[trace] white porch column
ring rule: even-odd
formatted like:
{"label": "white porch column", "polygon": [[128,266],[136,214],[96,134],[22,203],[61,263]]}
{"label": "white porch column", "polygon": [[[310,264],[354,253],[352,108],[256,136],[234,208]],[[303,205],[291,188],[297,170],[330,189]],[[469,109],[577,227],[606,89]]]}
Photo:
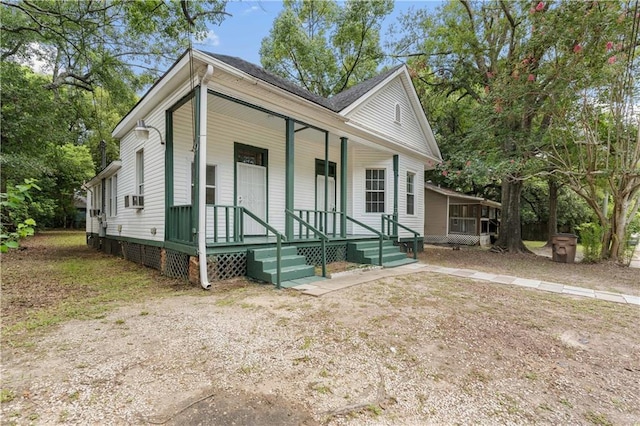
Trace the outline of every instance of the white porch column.
{"label": "white porch column", "polygon": [[198,244],[199,266],[200,283],[203,288],[208,289],[212,286],[208,281],[206,247],[206,176],[207,152],[207,84],[213,74],[214,69],[211,65],[207,65],[206,71],[202,77],[200,82],[199,123],[198,150],[199,150],[198,184]]}

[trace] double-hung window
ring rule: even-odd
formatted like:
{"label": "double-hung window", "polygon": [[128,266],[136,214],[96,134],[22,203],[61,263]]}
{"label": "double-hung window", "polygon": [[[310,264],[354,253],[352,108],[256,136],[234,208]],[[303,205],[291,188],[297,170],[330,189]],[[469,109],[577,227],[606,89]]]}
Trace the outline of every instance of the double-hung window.
{"label": "double-hung window", "polygon": [[368,213],[384,213],[385,209],[385,169],[366,169],[365,182],[365,211]]}
{"label": "double-hung window", "polygon": [[107,200],[106,213],[109,217],[113,217],[117,216],[117,174],[107,179],[106,184],[106,192],[105,197]]}
{"label": "double-hung window", "polygon": [[144,150],[142,149],[136,152],[136,190],[138,195],[144,195]]}
{"label": "double-hung window", "polygon": [[415,215],[415,173],[407,172],[406,181],[406,215]]}
{"label": "double-hung window", "polygon": [[[209,204],[212,205],[216,203],[216,165],[206,165],[206,199],[205,204]],[[193,163],[191,163],[191,171],[192,179],[191,183],[192,201],[194,198],[194,183],[197,178],[195,175],[195,168]]]}

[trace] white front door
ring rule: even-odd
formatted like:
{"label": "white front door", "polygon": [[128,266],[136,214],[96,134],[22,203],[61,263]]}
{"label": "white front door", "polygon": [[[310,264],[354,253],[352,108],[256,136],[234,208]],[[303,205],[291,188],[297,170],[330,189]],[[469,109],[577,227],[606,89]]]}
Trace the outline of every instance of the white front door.
{"label": "white front door", "polygon": [[[325,176],[321,175],[317,175],[316,194],[317,205],[316,206],[316,210],[325,211]],[[335,178],[330,177],[327,178],[328,190],[328,197],[327,210],[332,213],[336,208],[335,199],[336,201],[335,192]],[[327,218],[327,223],[326,230],[324,222],[318,226],[324,233],[333,233],[334,229],[334,216],[330,213]]]}
{"label": "white front door", "polygon": [[[237,169],[237,205],[244,207],[261,219],[266,221],[266,192],[267,190],[266,167],[242,163],[236,163]],[[266,229],[253,219],[245,216],[244,225],[244,235],[265,235]]]}

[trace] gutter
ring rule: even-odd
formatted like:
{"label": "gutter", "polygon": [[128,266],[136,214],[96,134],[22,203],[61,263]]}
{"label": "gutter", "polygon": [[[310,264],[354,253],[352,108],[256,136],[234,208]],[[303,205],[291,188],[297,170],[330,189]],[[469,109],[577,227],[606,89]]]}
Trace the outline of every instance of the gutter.
{"label": "gutter", "polygon": [[212,65],[207,65],[206,71],[200,80],[200,94],[199,111],[200,117],[199,119],[200,125],[198,141],[199,159],[199,172],[198,176],[199,184],[198,223],[198,246],[200,285],[207,290],[211,288],[208,278],[206,248],[206,171],[207,157],[206,153],[207,145],[207,84],[213,74],[214,70]]}

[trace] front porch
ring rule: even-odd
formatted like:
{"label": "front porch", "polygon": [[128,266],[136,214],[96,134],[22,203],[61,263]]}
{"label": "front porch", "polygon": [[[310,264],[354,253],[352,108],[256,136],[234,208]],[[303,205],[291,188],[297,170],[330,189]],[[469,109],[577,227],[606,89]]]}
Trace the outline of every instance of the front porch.
{"label": "front porch", "polygon": [[[374,228],[347,215],[334,211],[330,212],[298,209],[293,212],[285,212],[298,225],[293,228],[293,235],[289,238],[242,206],[206,205],[206,249],[209,279],[214,281],[247,275],[280,285],[281,279],[287,281],[287,276],[265,278],[251,262],[255,252],[270,252],[262,256],[270,259],[273,274],[287,273],[294,269],[292,264],[287,264],[287,257],[298,256],[305,259],[297,265],[321,267],[321,276],[326,277],[326,265],[334,262],[347,261],[380,265],[389,267],[411,262],[402,251],[406,248],[413,253],[413,262],[422,246],[420,235],[395,220],[392,215],[380,215],[380,229]],[[169,211],[168,239],[166,245],[175,249],[195,249],[196,239],[192,206],[173,206]],[[253,229],[262,228],[262,234],[247,235],[244,231],[249,224]],[[411,238],[399,238],[398,229],[403,229],[413,234]]]}

